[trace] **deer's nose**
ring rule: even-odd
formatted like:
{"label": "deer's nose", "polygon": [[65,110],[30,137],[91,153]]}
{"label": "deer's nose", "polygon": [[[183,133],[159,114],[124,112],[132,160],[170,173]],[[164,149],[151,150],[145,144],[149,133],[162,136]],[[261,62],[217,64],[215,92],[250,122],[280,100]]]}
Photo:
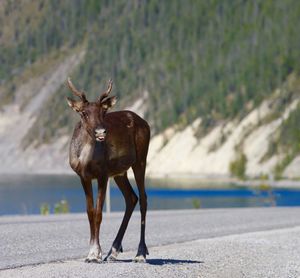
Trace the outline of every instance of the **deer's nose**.
{"label": "deer's nose", "polygon": [[96,129],[95,130],[95,136],[97,141],[103,141],[105,139],[106,133],[106,129],[102,128],[98,128]]}

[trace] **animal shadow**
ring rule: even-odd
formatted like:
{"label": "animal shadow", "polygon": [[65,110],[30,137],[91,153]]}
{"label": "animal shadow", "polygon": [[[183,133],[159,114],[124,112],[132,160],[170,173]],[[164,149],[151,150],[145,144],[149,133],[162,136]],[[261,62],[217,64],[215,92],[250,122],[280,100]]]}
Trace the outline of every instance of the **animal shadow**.
{"label": "animal shadow", "polygon": [[151,265],[157,265],[174,264],[197,264],[204,263],[203,261],[187,260],[169,259],[147,259],[147,263]]}
{"label": "animal shadow", "polygon": [[[198,264],[205,263],[202,261],[188,260],[170,259],[147,259],[146,263],[152,265],[156,265],[160,266],[168,264],[174,265],[179,264]],[[133,261],[131,260],[118,260],[115,262],[121,262],[128,263]]]}

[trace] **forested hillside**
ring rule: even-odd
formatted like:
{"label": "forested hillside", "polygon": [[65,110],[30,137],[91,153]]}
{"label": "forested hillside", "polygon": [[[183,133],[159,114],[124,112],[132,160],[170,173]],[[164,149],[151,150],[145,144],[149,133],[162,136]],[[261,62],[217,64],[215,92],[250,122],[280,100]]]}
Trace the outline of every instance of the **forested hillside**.
{"label": "forested hillside", "polygon": [[[69,54],[85,50],[84,61],[73,71],[72,78],[75,84],[86,91],[91,100],[102,91],[110,76],[114,81],[114,92],[124,106],[148,91],[147,110],[146,117],[151,123],[153,131],[157,133],[177,122],[182,128],[198,117],[202,117],[202,128],[208,130],[221,121],[243,117],[273,93],[274,89],[279,88],[291,73],[298,77],[300,72],[300,2],[296,0],[213,1],[176,0],[172,1],[146,0],[127,1],[87,0],[23,0],[5,0],[0,2],[0,94],[1,106],[13,100],[16,89],[20,84],[19,76],[24,76],[24,71],[31,78],[47,69],[55,59],[60,60]],[[66,107],[64,96],[70,94],[64,85],[55,93],[39,115],[28,136],[27,141],[37,138],[42,142],[52,140],[62,128],[71,129],[76,118]],[[274,153],[292,144],[294,151],[299,152],[298,144],[300,115],[299,106],[277,137],[270,152]],[[300,93],[298,89],[288,96],[292,98]],[[287,134],[286,140],[281,134]]]}

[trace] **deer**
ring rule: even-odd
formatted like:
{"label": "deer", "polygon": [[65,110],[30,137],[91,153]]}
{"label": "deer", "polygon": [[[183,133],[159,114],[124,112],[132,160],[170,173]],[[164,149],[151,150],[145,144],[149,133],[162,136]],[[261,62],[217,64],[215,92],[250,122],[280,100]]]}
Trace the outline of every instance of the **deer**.
{"label": "deer", "polygon": [[[69,163],[74,172],[80,177],[86,200],[86,209],[89,223],[90,233],[90,249],[85,261],[98,263],[102,262],[102,252],[99,239],[99,235],[102,218],[103,205],[105,200],[108,179],[112,177],[124,197],[126,206],[124,216],[117,234],[107,255],[103,261],[116,261],[119,253],[123,252],[122,241],[130,219],[136,205],[139,199],[141,218],[140,239],[136,256],[133,260],[135,262],[146,262],[146,257],[149,253],[145,241],[145,232],[147,205],[147,197],[145,189],[145,178],[146,162],[150,138],[150,128],[147,122],[139,116],[133,112],[128,110],[109,112],[107,111],[114,106],[117,100],[115,96],[110,96],[112,89],[112,80],[109,80],[107,90],[102,93],[95,102],[89,102],[84,91],[80,91],[74,86],[69,76],[67,80],[67,84],[70,90],[77,99],[67,97],[67,102],[70,107],[80,115],[80,120],[75,126],[71,140],[69,150]],[[129,181],[127,174],[128,168],[132,168],[138,190],[139,198],[138,198]],[[92,180],[97,180],[98,190],[95,207],[94,202],[92,184]]]}

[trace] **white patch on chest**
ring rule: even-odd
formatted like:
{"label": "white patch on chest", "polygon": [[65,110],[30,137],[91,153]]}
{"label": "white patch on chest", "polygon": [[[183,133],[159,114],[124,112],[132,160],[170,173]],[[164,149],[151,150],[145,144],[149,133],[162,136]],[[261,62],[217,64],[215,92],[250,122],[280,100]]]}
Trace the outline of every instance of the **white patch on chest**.
{"label": "white patch on chest", "polygon": [[92,145],[90,144],[85,144],[81,151],[79,158],[80,164],[83,165],[87,165],[87,163],[91,160],[93,152],[93,148],[94,149]]}

